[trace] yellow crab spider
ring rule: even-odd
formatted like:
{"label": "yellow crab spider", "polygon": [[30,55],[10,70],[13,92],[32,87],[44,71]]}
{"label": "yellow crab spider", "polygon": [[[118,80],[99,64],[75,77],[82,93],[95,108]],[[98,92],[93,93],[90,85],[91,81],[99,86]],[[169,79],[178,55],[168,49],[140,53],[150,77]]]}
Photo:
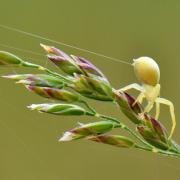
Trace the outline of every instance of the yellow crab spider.
{"label": "yellow crab spider", "polygon": [[160,78],[160,71],[158,65],[152,58],[148,57],[141,57],[137,59],[132,60],[134,61],[132,65],[133,65],[136,76],[141,83],[143,85],[141,85],[134,83],[120,89],[122,91],[126,91],[130,89],[135,89],[141,92],[133,104],[133,105],[138,102],[142,103],[145,97],[148,102],[148,103],[144,110],[142,114],[149,112],[150,112],[153,107],[154,104],[156,104],[156,112],[155,119],[159,119],[160,109],[160,104],[164,104],[169,106],[170,110],[170,113],[172,121],[172,126],[170,134],[168,139],[172,139],[171,138],[175,129],[176,123],[175,115],[174,111],[174,107],[172,102],[166,99],[160,97],[160,86],[159,82]]}

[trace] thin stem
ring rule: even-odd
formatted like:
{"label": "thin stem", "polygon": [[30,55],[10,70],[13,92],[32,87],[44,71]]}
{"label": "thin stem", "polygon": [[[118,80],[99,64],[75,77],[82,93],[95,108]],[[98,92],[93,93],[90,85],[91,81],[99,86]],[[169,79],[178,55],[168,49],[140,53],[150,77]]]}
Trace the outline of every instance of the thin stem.
{"label": "thin stem", "polygon": [[133,147],[139,149],[147,151],[152,151],[152,149],[151,148],[140,145],[135,144]]}
{"label": "thin stem", "polygon": [[96,116],[96,117],[100,117],[101,118],[110,120],[115,122],[119,124],[120,126],[121,127],[126,126],[117,119],[109,116],[108,116],[101,114],[97,113]]}
{"label": "thin stem", "polygon": [[94,115],[95,117],[97,113],[95,109],[90,106],[86,101],[82,100],[80,102],[84,104]]}
{"label": "thin stem", "polygon": [[180,154],[171,152],[158,149],[155,151],[148,147],[146,147],[139,145],[135,144],[134,148],[140,149],[143,150],[152,152],[161,154],[170,156],[179,157],[180,157]]}
{"label": "thin stem", "polygon": [[179,153],[175,153],[168,151],[166,151],[158,149],[159,150],[155,153],[157,153],[169,156],[180,157],[180,154]]}

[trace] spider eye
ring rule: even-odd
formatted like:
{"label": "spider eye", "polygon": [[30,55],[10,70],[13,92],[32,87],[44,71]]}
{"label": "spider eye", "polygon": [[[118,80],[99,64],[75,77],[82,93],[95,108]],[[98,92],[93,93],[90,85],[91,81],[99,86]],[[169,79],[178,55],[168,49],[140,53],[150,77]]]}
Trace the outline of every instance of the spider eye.
{"label": "spider eye", "polygon": [[152,58],[148,57],[141,57],[137,59],[132,60],[135,62],[133,64],[135,73],[137,77],[141,83],[149,85],[154,86],[157,84],[158,84],[160,77],[160,71],[157,63]]}

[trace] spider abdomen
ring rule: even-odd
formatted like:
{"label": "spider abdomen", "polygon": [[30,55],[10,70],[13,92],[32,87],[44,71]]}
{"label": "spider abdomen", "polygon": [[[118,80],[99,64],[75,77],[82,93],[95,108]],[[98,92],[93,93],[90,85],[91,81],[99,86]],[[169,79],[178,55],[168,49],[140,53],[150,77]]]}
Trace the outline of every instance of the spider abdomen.
{"label": "spider abdomen", "polygon": [[160,77],[160,71],[158,65],[152,58],[148,57],[141,57],[137,59],[134,59],[134,63],[133,64],[135,73],[137,77],[142,84],[145,84],[149,85],[154,86],[159,83]]}

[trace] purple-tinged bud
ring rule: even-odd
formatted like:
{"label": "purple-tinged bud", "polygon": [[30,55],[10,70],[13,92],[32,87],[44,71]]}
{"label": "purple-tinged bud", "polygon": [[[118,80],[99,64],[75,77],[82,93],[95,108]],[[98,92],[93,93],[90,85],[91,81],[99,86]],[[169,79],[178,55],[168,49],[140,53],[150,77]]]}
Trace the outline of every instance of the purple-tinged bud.
{"label": "purple-tinged bud", "polygon": [[68,60],[63,57],[54,55],[48,55],[48,59],[50,60],[58,67],[64,72],[70,75],[73,75],[75,73],[80,74],[82,73],[80,68],[72,61]]}
{"label": "purple-tinged bud", "polygon": [[58,100],[69,102],[72,102],[79,101],[79,97],[78,95],[71,92],[63,89],[60,89],[45,87],[31,86],[27,85],[26,88],[31,91],[34,92],[39,95],[45,98],[48,98]]}
{"label": "purple-tinged bud", "polygon": [[23,60],[13,54],[3,51],[0,51],[0,66],[16,66],[21,65],[25,62]]}
{"label": "purple-tinged bud", "polygon": [[93,135],[97,135],[105,133],[111,130],[117,126],[117,124],[113,122],[109,121],[98,121],[100,122],[96,122],[87,124],[83,124],[79,127],[78,127],[64,133],[63,137],[61,137],[59,141],[70,141],[78,139],[87,137]]}
{"label": "purple-tinged bud", "polygon": [[62,51],[52,46],[49,46],[41,44],[41,45],[49,54],[47,55],[49,60],[50,60],[64,72],[68,74],[73,75],[75,73],[82,73],[81,69],[78,66],[72,58],[68,55]]}
{"label": "purple-tinged bud", "polygon": [[59,49],[52,46],[49,46],[42,44],[39,45],[44,48],[44,50],[50,54],[59,56],[67,60],[72,60],[72,58],[64,52]]}
{"label": "purple-tinged bud", "polygon": [[126,93],[116,90],[113,90],[114,95],[115,99],[115,100],[124,114],[134,123],[137,124],[143,124],[144,122],[143,120],[139,118],[139,113],[143,112],[142,111],[142,109],[139,103],[136,103],[133,107],[133,104],[135,100],[135,98]]}
{"label": "purple-tinged bud", "polygon": [[2,76],[2,77],[10,79],[17,81],[17,83],[21,83],[21,84],[34,86],[47,87],[62,88],[64,85],[62,81],[58,78],[50,75],[44,74],[14,74],[10,75]]}
{"label": "purple-tinged bud", "polygon": [[169,147],[170,146],[166,143],[162,141],[161,140],[157,134],[157,133],[152,131],[151,129],[146,126],[138,126],[137,129],[144,139],[151,144],[156,147],[162,149],[167,150]]}
{"label": "purple-tinged bud", "polygon": [[164,142],[164,143],[168,143],[168,139],[166,130],[165,128],[160,121],[156,120],[153,118],[147,115],[145,116],[146,124],[153,132],[154,132],[159,136],[160,140]]}
{"label": "purple-tinged bud", "polygon": [[67,104],[53,103],[49,104],[43,103],[45,104],[33,104],[27,107],[30,108],[32,110],[36,110],[40,112],[48,113],[56,115],[89,115],[89,114],[86,110],[79,106],[71,104]]}
{"label": "purple-tinged bud", "polygon": [[101,135],[97,136],[93,136],[89,138],[88,139],[93,141],[102,143],[111,145],[119,147],[129,148],[134,146],[135,144],[132,140],[124,136],[116,135]]}
{"label": "purple-tinged bud", "polygon": [[83,57],[79,57],[72,55],[70,56],[76,61],[78,65],[84,72],[90,76],[94,75],[102,77],[105,79],[106,79],[105,75],[95,66],[90,62],[84,58]]}

